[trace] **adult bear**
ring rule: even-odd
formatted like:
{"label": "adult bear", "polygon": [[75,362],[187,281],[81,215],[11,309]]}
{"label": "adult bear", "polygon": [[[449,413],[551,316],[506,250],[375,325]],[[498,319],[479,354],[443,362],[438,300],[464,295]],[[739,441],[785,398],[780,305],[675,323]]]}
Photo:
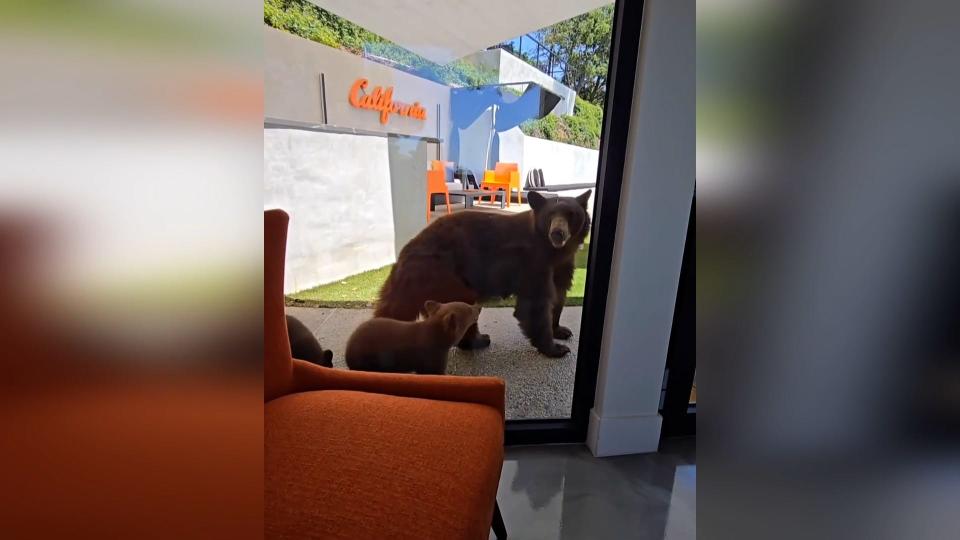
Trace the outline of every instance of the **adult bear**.
{"label": "adult bear", "polygon": [[[517,303],[514,313],[524,334],[542,354],[558,358],[569,352],[569,348],[553,340],[571,338],[572,332],[558,323],[574,273],[575,255],[589,231],[589,216],[585,208],[592,192],[588,191],[575,198],[565,197],[546,198],[537,192],[530,192],[527,199],[533,211],[509,215],[479,211],[467,211],[440,218],[424,229],[401,250],[397,261],[382,288],[374,316],[405,320],[415,320],[428,299],[442,303],[458,301],[471,304],[488,299],[516,295]],[[467,349],[489,346],[490,338],[473,325],[457,346]]]}

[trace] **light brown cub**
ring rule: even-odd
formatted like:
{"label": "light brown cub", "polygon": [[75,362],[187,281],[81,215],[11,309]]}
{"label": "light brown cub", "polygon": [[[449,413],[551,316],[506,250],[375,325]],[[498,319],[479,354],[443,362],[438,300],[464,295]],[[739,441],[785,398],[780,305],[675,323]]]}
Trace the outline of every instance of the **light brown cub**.
{"label": "light brown cub", "polygon": [[355,370],[389,372],[414,372],[424,374],[445,374],[449,349],[461,340],[468,329],[477,322],[482,307],[461,302],[439,303],[428,299],[424,304],[425,320],[417,322],[402,321],[385,318],[374,318],[363,323],[353,332],[346,346],[345,360],[349,368]]}

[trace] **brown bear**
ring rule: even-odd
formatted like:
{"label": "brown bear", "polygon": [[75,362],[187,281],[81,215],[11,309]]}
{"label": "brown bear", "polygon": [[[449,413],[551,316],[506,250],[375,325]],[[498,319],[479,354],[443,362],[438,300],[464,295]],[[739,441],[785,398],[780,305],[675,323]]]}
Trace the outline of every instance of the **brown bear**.
{"label": "brown bear", "polygon": [[449,349],[460,341],[468,329],[476,325],[481,308],[460,302],[440,303],[427,300],[422,307],[427,317],[421,322],[408,322],[385,318],[374,318],[363,323],[354,331],[347,343],[345,357],[348,367],[353,370],[392,372],[414,372],[422,374],[445,374]]}
{"label": "brown bear", "polygon": [[[586,207],[591,191],[575,197],[547,198],[534,191],[527,196],[532,211],[509,215],[480,211],[465,211],[437,219],[405,245],[381,290],[374,316],[410,321],[416,319],[426,299],[444,302],[459,301],[472,304],[487,299],[517,295],[514,313],[524,334],[542,354],[558,358],[569,352],[569,348],[553,340],[571,338],[572,332],[558,323],[574,273],[575,255],[589,231],[590,222]],[[490,339],[473,325],[458,345],[462,348],[488,347]]]}
{"label": "brown bear", "polygon": [[297,359],[304,360],[326,367],[332,367],[332,351],[323,349],[316,338],[312,333],[301,321],[290,315],[286,315],[286,319],[289,339],[291,347],[292,357]]}

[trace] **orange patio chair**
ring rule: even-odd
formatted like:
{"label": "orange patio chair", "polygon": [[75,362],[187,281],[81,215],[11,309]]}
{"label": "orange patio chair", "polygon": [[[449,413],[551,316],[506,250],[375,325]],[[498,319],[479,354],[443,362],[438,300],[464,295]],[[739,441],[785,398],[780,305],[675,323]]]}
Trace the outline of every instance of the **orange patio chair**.
{"label": "orange patio chair", "polygon": [[431,168],[427,172],[426,216],[426,223],[429,225],[431,217],[431,208],[432,196],[436,194],[443,194],[445,198],[446,210],[448,215],[452,213],[448,187],[445,180],[445,171],[444,169],[446,162],[434,159],[431,163]]}
{"label": "orange patio chair", "polygon": [[[516,189],[518,194],[518,203],[522,203],[522,189],[520,183],[520,177],[517,163],[501,162],[497,162],[494,170],[485,170],[484,177],[481,189],[496,191],[502,188],[505,192],[506,204],[509,208],[513,189]],[[493,202],[494,198],[491,194],[489,202]]]}

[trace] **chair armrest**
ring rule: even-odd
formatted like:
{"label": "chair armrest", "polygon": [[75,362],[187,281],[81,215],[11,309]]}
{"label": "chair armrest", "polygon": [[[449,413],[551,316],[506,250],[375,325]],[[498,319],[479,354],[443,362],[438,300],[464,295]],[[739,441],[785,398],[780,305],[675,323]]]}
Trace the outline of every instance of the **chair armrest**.
{"label": "chair armrest", "polygon": [[510,171],[510,183],[511,187],[515,187],[520,190],[520,175],[518,171]]}
{"label": "chair armrest", "polygon": [[505,385],[503,379],[492,377],[472,377],[436,375],[402,374],[355,371],[322,367],[305,361],[293,359],[293,393],[317,390],[350,390],[385,394],[397,396],[481,404],[493,407],[504,417]]}

